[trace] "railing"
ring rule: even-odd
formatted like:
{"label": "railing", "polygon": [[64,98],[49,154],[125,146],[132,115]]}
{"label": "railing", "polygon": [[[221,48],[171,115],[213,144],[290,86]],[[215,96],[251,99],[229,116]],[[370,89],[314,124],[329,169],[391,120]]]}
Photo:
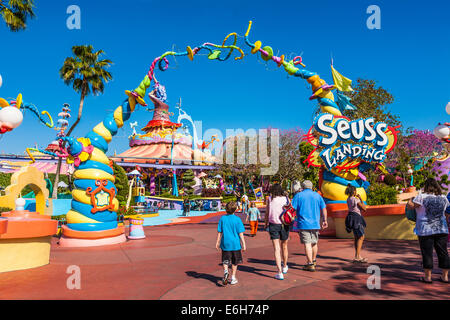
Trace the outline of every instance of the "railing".
{"label": "railing", "polygon": [[[172,160],[169,158],[143,157],[121,157],[109,155],[108,157],[116,161],[125,162],[125,160],[155,160],[156,162],[157,165],[159,161],[165,161]],[[13,159],[14,160],[21,160],[25,161],[30,160],[30,157],[26,156],[10,154],[0,154],[0,160],[4,159],[4,160],[8,159],[9,160]],[[206,163],[212,165],[219,164],[215,162],[203,160],[183,159],[174,158],[173,161],[189,162],[195,165],[195,163]],[[49,156],[34,156],[35,160],[46,162],[51,162],[56,161],[60,158],[52,156],[48,155]]]}

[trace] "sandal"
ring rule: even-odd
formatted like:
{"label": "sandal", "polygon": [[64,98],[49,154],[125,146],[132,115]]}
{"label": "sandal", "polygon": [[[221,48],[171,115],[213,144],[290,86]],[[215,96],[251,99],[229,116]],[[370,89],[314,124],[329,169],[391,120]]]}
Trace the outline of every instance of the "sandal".
{"label": "sandal", "polygon": [[450,283],[449,281],[445,281],[442,277],[442,275],[439,279],[439,281],[446,284]]}
{"label": "sandal", "polygon": [[303,270],[306,271],[315,272],[316,270],[315,266],[313,265],[315,264],[306,264],[308,265],[304,265]]}
{"label": "sandal", "polygon": [[359,259],[355,259],[354,258],[353,263],[367,263],[368,261],[368,259],[366,258],[363,258]]}
{"label": "sandal", "polygon": [[428,281],[430,280],[426,280],[423,276],[422,278],[421,276],[420,281],[427,284],[431,284],[434,282],[432,280]]}

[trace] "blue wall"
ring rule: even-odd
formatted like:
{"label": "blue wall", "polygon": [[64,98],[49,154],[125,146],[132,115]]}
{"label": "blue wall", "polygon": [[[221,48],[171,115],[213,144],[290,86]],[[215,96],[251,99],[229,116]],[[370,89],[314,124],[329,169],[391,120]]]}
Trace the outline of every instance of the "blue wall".
{"label": "blue wall", "polygon": [[[72,199],[54,199],[53,202],[53,211],[52,215],[56,216],[65,214],[69,211],[71,207],[71,203]],[[34,211],[36,211],[36,204],[35,199],[26,199],[25,210]]]}

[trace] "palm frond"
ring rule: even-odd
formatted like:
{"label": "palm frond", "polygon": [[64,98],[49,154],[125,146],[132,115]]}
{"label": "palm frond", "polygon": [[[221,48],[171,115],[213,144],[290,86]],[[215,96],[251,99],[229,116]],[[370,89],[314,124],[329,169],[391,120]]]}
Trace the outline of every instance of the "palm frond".
{"label": "palm frond", "polygon": [[35,16],[33,9],[34,8],[34,4],[33,0],[8,0],[7,4],[0,2],[0,13],[3,19],[10,30],[15,32],[18,31],[26,29],[26,22],[28,18],[34,18]]}
{"label": "palm frond", "polygon": [[97,95],[103,93],[105,87],[105,83],[109,82],[113,78],[111,73],[106,70],[114,63],[111,60],[107,59],[100,60],[99,57],[104,54],[103,50],[94,51],[93,45],[79,45],[72,47],[73,56],[66,58],[63,65],[60,70],[60,76],[67,85],[72,84],[73,88],[77,93],[81,93],[87,96],[91,93]]}

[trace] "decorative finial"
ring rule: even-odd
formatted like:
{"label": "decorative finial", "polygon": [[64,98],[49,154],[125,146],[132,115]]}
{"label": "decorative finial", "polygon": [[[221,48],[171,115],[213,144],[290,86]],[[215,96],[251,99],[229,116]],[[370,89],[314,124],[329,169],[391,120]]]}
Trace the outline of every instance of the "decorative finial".
{"label": "decorative finial", "polygon": [[25,199],[21,198],[19,198],[15,200],[15,207],[16,205],[15,210],[18,211],[23,211],[25,207],[26,202]]}

